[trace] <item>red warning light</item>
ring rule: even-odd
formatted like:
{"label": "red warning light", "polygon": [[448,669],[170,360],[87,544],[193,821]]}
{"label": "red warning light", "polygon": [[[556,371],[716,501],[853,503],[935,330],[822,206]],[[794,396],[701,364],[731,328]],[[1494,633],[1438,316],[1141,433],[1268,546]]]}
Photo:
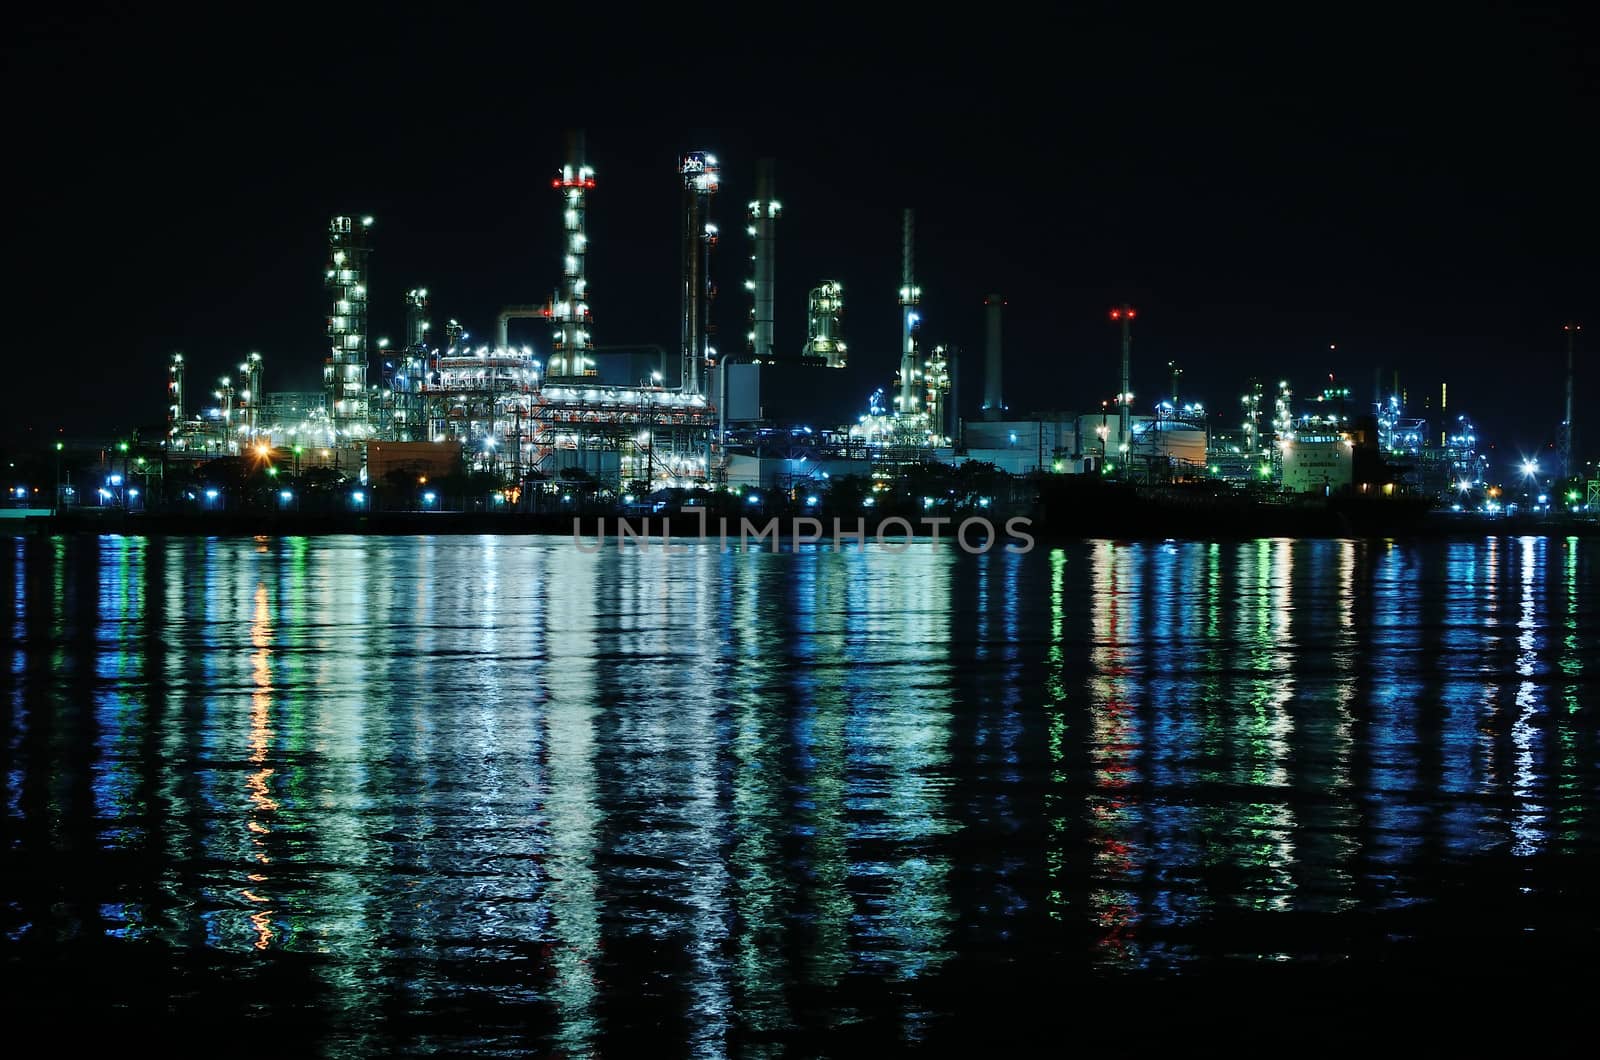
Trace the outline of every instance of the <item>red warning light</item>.
{"label": "red warning light", "polygon": [[1112,320],[1116,320],[1120,319],[1121,315],[1120,310],[1114,309],[1110,311],[1110,317]]}

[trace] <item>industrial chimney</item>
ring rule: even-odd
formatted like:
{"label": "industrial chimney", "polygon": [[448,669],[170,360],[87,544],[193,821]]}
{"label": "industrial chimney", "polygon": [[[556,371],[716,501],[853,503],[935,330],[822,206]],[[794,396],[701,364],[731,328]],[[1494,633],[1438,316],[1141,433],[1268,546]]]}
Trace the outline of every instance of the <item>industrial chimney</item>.
{"label": "industrial chimney", "polygon": [[1000,294],[992,293],[985,298],[987,325],[984,398],[982,408],[985,421],[1002,420],[1005,409],[1002,397],[1002,308],[1005,302]]}
{"label": "industrial chimney", "polygon": [[899,416],[909,416],[916,413],[918,403],[916,397],[921,367],[918,361],[916,335],[921,317],[917,308],[920,302],[920,289],[914,280],[914,211],[908,208],[903,211],[902,226],[902,284],[899,294],[902,320],[901,363],[899,376],[900,394],[898,404]]}
{"label": "industrial chimney", "polygon": [[775,197],[774,163],[772,159],[760,159],[757,166],[757,198],[750,204],[747,231],[753,242],[752,264],[753,272],[749,285],[753,295],[752,326],[748,336],[749,350],[757,360],[770,361],[774,356],[774,305],[775,223],[781,208]]}

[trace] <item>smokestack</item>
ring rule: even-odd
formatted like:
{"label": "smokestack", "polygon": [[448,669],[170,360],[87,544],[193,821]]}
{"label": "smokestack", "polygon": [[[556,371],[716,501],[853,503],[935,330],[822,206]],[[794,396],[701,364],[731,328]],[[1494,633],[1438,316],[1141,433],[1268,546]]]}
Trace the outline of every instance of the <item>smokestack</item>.
{"label": "smokestack", "polygon": [[918,370],[915,335],[920,319],[916,308],[920,301],[920,290],[914,281],[914,211],[906,208],[903,213],[902,244],[902,283],[899,300],[902,310],[902,356],[900,372],[901,391],[898,412],[906,417],[917,412],[916,394]]}
{"label": "smokestack", "polygon": [[775,199],[774,161],[770,158],[758,160],[757,169],[756,200],[751,203],[749,211],[749,233],[753,239],[752,261],[753,265],[752,288],[753,293],[752,328],[749,336],[750,352],[758,359],[771,360],[774,354],[775,223],[781,207]]}
{"label": "smokestack", "polygon": [[1582,326],[1574,322],[1569,322],[1564,326],[1567,336],[1567,349],[1565,391],[1565,409],[1562,430],[1562,456],[1563,478],[1571,478],[1575,473],[1574,453],[1575,433],[1574,410],[1575,368],[1575,336]]}
{"label": "smokestack", "polygon": [[983,405],[984,418],[991,421],[1001,419],[1005,408],[1002,396],[1002,309],[1004,302],[1001,294],[992,293],[985,298],[986,313],[985,381]]}

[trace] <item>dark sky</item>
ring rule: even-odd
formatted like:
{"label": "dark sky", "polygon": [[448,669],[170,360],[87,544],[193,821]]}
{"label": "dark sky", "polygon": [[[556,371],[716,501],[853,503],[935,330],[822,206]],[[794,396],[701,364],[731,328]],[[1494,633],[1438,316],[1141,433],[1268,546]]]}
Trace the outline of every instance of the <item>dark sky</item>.
{"label": "dark sky", "polygon": [[[6,262],[14,356],[29,390],[7,429],[115,430],[160,419],[166,357],[180,349],[206,384],[253,349],[266,357],[268,389],[314,386],[324,345],[323,232],[330,213],[375,214],[374,334],[400,335],[402,291],[420,282],[433,291],[435,321],[454,315],[486,337],[499,304],[545,300],[559,279],[559,206],[549,186],[568,127],[584,126],[599,184],[590,208],[590,276],[598,342],[677,344],[677,151],[714,150],[724,163],[719,318],[726,346],[745,329],[743,213],[758,156],[774,156],[783,208],[777,261],[779,343],[799,348],[806,290],[823,276],[844,282],[855,384],[888,383],[897,361],[900,208],[918,210],[918,272],[925,294],[923,341],[982,349],[982,296],[995,289],[1008,297],[1006,391],[1012,407],[1091,408],[1117,390],[1116,338],[1105,309],[1123,299],[1138,305],[1134,388],[1142,404],[1165,390],[1167,360],[1183,364],[1187,395],[1231,410],[1251,374],[1314,392],[1331,372],[1366,400],[1377,368],[1399,368],[1415,404],[1449,381],[1452,409],[1473,413],[1507,449],[1529,450],[1550,439],[1561,414],[1562,321],[1599,319],[1594,168],[1597,49],[1591,23],[1559,8],[1492,11],[1469,6],[1438,22],[1340,5],[1286,9],[1280,18],[1074,8],[1078,13],[988,5],[911,11],[904,30],[854,23],[848,8],[738,8],[699,38],[593,5],[567,39],[554,6],[473,19],[451,4],[452,20],[335,7],[307,22],[267,21],[264,9],[210,17],[152,15],[130,6],[32,15],[6,35],[12,222]],[[1600,394],[1595,371],[1580,372],[1580,396],[1593,408]],[[978,400],[977,357],[963,397]]]}

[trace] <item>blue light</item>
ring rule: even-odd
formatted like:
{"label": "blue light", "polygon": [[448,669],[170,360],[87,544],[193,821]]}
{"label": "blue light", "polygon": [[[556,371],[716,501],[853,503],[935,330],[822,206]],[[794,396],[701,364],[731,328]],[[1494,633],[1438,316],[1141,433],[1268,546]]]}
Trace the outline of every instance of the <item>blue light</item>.
{"label": "blue light", "polygon": [[293,499],[293,493],[289,490],[281,490],[279,495],[281,500],[286,502]]}
{"label": "blue light", "polygon": [[436,500],[436,493],[432,491],[428,491],[423,495],[424,502],[431,504]]}
{"label": "blue light", "polygon": [[751,494],[747,495],[746,500],[747,503],[755,504],[760,502],[760,498],[759,494],[752,492]]}
{"label": "blue light", "polygon": [[806,502],[807,506],[814,507],[818,505],[820,499],[815,495],[811,495],[807,497]]}
{"label": "blue light", "polygon": [[351,494],[353,502],[359,505],[364,502],[364,492],[360,490],[356,490]]}
{"label": "blue light", "polygon": [[205,495],[208,500],[215,500],[219,495],[219,491],[213,488],[205,490]]}
{"label": "blue light", "polygon": [[119,474],[114,474],[109,477],[109,484],[113,486],[118,486],[122,484],[124,478]]}

